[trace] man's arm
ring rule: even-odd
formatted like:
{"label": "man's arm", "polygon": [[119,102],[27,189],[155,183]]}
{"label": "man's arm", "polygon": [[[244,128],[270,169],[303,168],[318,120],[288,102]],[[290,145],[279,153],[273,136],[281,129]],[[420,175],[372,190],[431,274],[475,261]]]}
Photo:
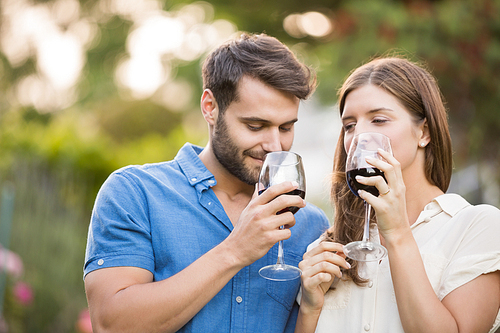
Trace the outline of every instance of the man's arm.
{"label": "man's arm", "polygon": [[166,280],[154,282],[152,273],[144,269],[133,267],[120,267],[99,269],[88,274],[85,279],[85,285],[93,326],[95,332],[175,332],[191,319],[203,306],[211,300],[242,267],[232,256],[231,252],[223,242],[182,271]]}
{"label": "man's arm", "polygon": [[287,229],[279,230],[280,225],[294,226],[295,220],[292,212],[276,215],[277,211],[290,206],[304,207],[305,203],[299,196],[277,195],[292,191],[296,186],[291,183],[284,183],[271,187],[259,196],[255,195],[243,212],[230,235],[222,242],[179,273],[165,280],[154,282],[152,273],[141,268],[129,267],[104,268],[88,273],[85,279],[85,285],[94,332],[175,332],[197,314],[227,283],[239,270],[265,255],[276,242],[290,237],[291,231]]}

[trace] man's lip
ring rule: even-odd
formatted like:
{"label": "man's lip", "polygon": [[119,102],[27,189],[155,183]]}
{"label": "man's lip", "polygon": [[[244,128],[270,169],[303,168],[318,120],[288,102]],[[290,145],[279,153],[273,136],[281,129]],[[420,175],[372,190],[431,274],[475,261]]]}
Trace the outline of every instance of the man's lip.
{"label": "man's lip", "polygon": [[258,157],[250,156],[251,158],[262,163],[263,163],[264,159],[263,157]]}
{"label": "man's lip", "polygon": [[265,158],[265,154],[263,155],[245,154],[248,156],[256,160],[258,160],[263,161]]}

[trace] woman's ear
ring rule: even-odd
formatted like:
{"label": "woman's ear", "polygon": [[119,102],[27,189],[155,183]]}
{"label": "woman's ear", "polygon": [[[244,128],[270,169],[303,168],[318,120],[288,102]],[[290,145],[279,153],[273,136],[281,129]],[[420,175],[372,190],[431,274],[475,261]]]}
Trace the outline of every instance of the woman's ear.
{"label": "woman's ear", "polygon": [[214,125],[216,122],[218,111],[217,104],[212,92],[208,89],[204,89],[201,99],[201,109],[203,116],[209,125]]}
{"label": "woman's ear", "polygon": [[430,133],[427,121],[427,119],[424,119],[423,123],[419,126],[421,126],[421,132],[419,140],[419,146],[422,148],[426,147],[429,143],[431,140]]}

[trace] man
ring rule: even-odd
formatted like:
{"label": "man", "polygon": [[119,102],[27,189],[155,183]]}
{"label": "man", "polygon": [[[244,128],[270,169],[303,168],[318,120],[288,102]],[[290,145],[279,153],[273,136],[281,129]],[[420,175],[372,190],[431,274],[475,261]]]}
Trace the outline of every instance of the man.
{"label": "man", "polygon": [[[285,258],[287,263],[297,266],[308,244],[318,237],[328,226],[327,218],[321,210],[293,195],[281,195],[295,189],[297,184],[288,182],[273,186],[258,197],[255,187],[265,154],[272,151],[290,150],[292,143],[300,99],[308,97],[315,87],[310,70],[299,62],[285,45],[268,35],[245,35],[223,45],[209,55],[203,66],[204,90],[201,99],[201,110],[209,128],[209,141],[204,149],[187,143],[172,161],[141,166],[130,166],[114,172],[106,181],[98,194],[90,225],[84,271],[88,303],[95,332],[274,332],[293,331],[297,313],[296,295],[300,284],[300,278],[289,282],[268,281],[258,275],[258,269],[276,261],[278,240],[285,240]],[[275,214],[290,205],[302,208],[295,216],[291,213]],[[291,227],[280,230],[281,224]]]}

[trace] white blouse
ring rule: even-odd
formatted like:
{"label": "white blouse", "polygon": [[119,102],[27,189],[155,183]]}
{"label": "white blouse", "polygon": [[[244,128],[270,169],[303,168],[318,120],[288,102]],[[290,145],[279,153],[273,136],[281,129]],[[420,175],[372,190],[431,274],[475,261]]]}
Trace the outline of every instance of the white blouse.
{"label": "white blouse", "polygon": [[[421,253],[428,278],[437,296],[441,300],[452,291],[480,275],[500,270],[500,210],[490,205],[471,205],[458,194],[445,194],[436,198],[424,208],[416,222],[411,227],[412,231]],[[370,280],[366,286],[360,287],[351,281],[335,280],[331,288],[325,295],[325,300],[316,331],[320,333],[333,332],[404,332],[399,316],[388,259],[384,258],[380,263],[372,262],[360,267],[360,275]],[[490,331],[494,332],[500,325],[500,311]],[[379,239],[376,226],[371,232],[371,240]],[[319,239],[309,246],[310,249],[320,243]]]}

